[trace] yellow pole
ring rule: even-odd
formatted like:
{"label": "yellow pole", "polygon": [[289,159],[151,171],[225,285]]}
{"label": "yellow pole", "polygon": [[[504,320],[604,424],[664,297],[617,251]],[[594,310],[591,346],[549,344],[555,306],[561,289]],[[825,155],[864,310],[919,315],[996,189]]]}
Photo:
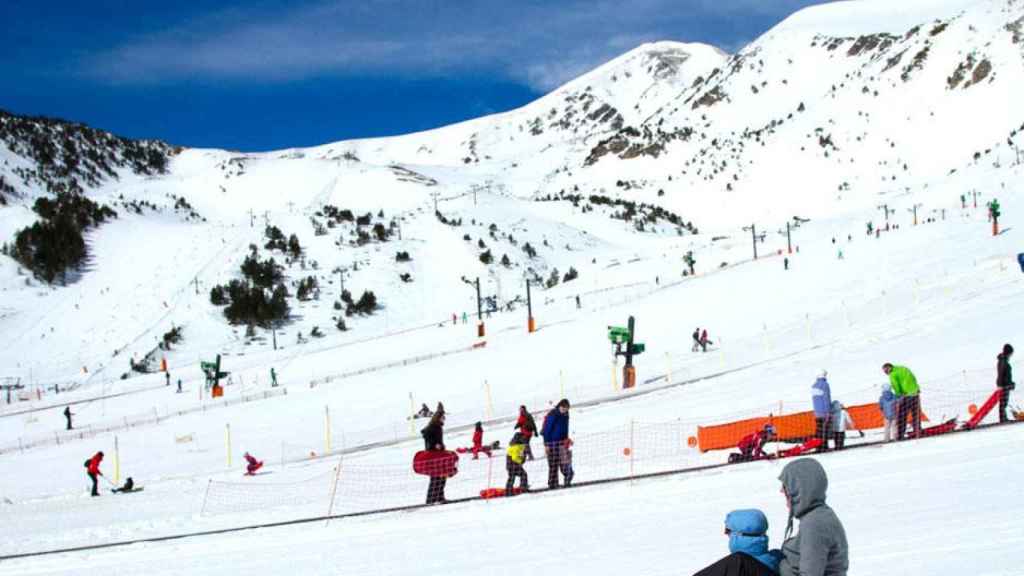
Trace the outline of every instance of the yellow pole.
{"label": "yellow pole", "polygon": [[329,412],[329,407],[325,405],[325,454],[329,454],[331,451],[331,424]]}
{"label": "yellow pole", "polygon": [[226,445],[227,467],[230,469],[232,465],[231,435],[230,426],[229,422],[226,426]]}
{"label": "yellow pole", "polygon": [[672,384],[672,373],[671,360],[670,356],[667,351],[665,354],[667,369],[667,384]]}
{"label": "yellow pole", "polygon": [[493,418],[493,407],[489,382],[485,379],[485,389],[486,411],[486,415],[488,419]]}
{"label": "yellow pole", "polygon": [[417,412],[414,403],[413,395],[409,391],[410,409],[409,424],[410,436],[415,436],[415,423],[413,417]]}
{"label": "yellow pole", "polygon": [[613,388],[613,392],[618,392],[617,373],[617,360],[613,358],[611,369],[611,377]]}
{"label": "yellow pole", "polygon": [[120,471],[119,448],[119,443],[118,438],[119,437],[115,436],[114,466],[114,484],[119,486],[120,482]]}

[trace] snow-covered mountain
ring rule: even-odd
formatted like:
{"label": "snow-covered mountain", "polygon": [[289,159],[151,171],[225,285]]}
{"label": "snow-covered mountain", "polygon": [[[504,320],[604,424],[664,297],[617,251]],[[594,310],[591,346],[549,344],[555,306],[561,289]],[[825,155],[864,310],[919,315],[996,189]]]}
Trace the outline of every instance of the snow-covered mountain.
{"label": "snow-covered mountain", "polygon": [[[50,379],[118,376],[124,370],[122,353],[141,359],[175,326],[186,324],[184,349],[189,357],[227,346],[272,346],[262,332],[229,325],[209,298],[210,289],[239,277],[239,266],[255,245],[260,258],[277,257],[293,310],[284,332],[291,343],[313,331],[344,339],[404,326],[437,322],[476,308],[475,295],[461,279],[484,277],[483,294],[503,309],[525,301],[524,277],[539,285],[579,273],[575,293],[613,263],[633,259],[646,250],[709,252],[715,239],[743,236],[738,227],[754,222],[761,230],[777,229],[795,217],[831,218],[874,213],[877,205],[928,207],[970,189],[971,174],[1003,171],[1016,161],[1024,114],[1013,105],[1024,97],[1024,4],[1017,0],[904,2],[895,11],[887,2],[866,0],[825,4],[800,11],[731,57],[706,45],[663,42],[642,45],[520,109],[407,136],[350,141],[260,154],[177,148],[160,143],[134,143],[73,124],[2,116],[0,187],[7,206],[0,210],[0,237],[8,239],[40,218],[30,207],[36,199],[70,187],[119,212],[117,219],[86,231],[90,251],[82,274],[68,288],[42,286],[10,258],[0,258],[0,282],[5,294],[0,331],[13,373]],[[382,304],[380,315],[346,317],[341,282],[354,299],[371,290]],[[264,249],[270,226],[297,237],[301,253]],[[63,359],[44,363],[26,351],[40,341]],[[363,217],[363,225],[331,216],[341,209]],[[317,282],[310,298],[297,299],[300,282]]]}

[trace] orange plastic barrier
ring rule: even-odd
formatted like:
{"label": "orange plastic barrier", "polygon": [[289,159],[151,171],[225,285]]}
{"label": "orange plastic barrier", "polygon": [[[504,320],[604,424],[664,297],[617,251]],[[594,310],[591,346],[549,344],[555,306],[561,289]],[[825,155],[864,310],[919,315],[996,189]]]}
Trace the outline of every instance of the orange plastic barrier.
{"label": "orange plastic barrier", "polygon": [[[815,422],[813,410],[794,414],[753,418],[712,426],[698,426],[697,441],[701,452],[734,448],[744,436],[762,429],[765,424],[770,422],[775,427],[778,439],[784,441],[798,441],[815,435]],[[856,430],[866,430],[884,427],[884,416],[876,403],[846,407]],[[927,423],[928,419],[922,410],[921,421]]]}

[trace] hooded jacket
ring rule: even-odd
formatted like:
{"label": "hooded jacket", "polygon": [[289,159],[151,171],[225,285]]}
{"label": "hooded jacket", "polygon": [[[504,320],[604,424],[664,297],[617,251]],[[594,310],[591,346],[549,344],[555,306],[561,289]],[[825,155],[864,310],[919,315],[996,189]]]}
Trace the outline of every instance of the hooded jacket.
{"label": "hooded jacket", "polygon": [[831,419],[834,432],[838,433],[842,433],[855,428],[855,424],[844,406],[838,401],[833,401],[832,404]]}
{"label": "hooded jacket", "polygon": [[794,517],[800,521],[798,534],[785,540],[781,550],[783,556],[779,568],[781,576],[846,576],[849,565],[847,541],[844,528],[835,513],[825,502],[828,482],[826,474],[819,462],[810,458],[803,458],[794,461],[785,466],[779,478],[790,502],[790,515],[786,533],[787,537],[792,533]]}
{"label": "hooded jacket", "polygon": [[556,405],[547,415],[542,426],[542,435],[546,444],[553,444],[561,442],[568,438],[569,428],[569,413],[562,414]]}
{"label": "hooded jacket", "polygon": [[725,527],[730,531],[729,538],[729,547],[730,553],[740,552],[751,556],[776,573],[778,572],[781,555],[778,550],[769,552],[768,547],[768,521],[762,511],[755,509],[736,510],[728,513],[725,520]]}
{"label": "hooded jacket", "polygon": [[831,412],[831,399],[829,383],[825,377],[819,377],[812,386],[812,398],[814,414],[816,418],[827,418]]}
{"label": "hooded jacket", "polygon": [[1012,370],[1007,353],[1002,353],[997,356],[997,381],[996,385],[1001,388],[1014,388],[1014,383],[1012,379]]}

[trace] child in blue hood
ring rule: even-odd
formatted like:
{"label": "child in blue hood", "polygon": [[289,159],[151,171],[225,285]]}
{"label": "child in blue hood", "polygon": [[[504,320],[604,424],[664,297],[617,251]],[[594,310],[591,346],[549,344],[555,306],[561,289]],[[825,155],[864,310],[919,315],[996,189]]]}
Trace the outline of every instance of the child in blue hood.
{"label": "child in blue hood", "polygon": [[761,511],[756,509],[742,509],[728,513],[725,520],[725,532],[729,537],[729,545],[730,555],[696,573],[694,576],[772,576],[777,575],[781,556],[778,550],[768,551],[768,520]]}

